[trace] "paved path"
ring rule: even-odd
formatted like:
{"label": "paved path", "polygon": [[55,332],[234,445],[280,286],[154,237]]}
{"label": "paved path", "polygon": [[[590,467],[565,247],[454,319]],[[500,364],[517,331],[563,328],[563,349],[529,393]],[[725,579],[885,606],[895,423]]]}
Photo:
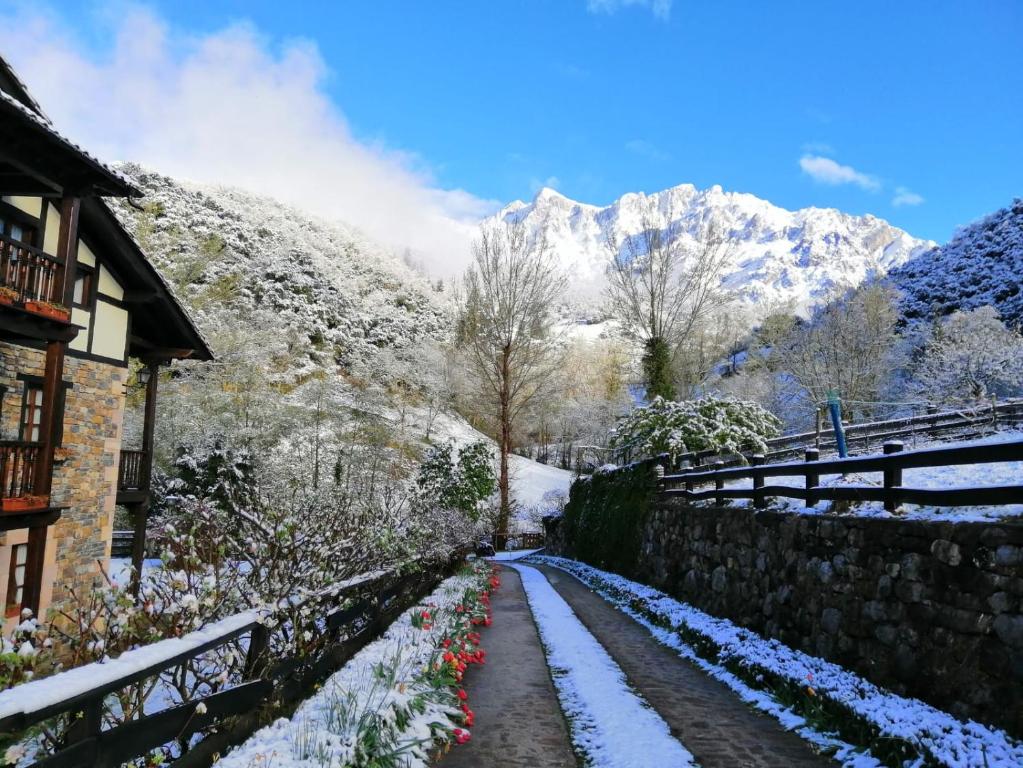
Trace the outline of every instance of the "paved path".
{"label": "paved path", "polygon": [[[701,768],[822,768],[837,764],[829,758],[816,753],[810,745],[793,732],[787,731],[773,718],[744,704],[732,690],[654,639],[649,631],[566,572],[542,565],[539,569],[624,673],[630,687],[650,705],[668,725],[673,736],[692,753]],[[483,633],[483,646],[487,651],[487,665],[473,668],[465,686],[477,718],[471,743],[456,747],[438,762],[440,768],[575,768],[578,764],[519,575],[507,567],[502,569],[502,586],[493,597],[494,625]],[[641,751],[642,734],[631,734]]]}
{"label": "paved path", "polygon": [[577,762],[573,753],[566,725],[550,676],[546,661],[518,574],[510,568],[503,568],[501,573],[502,585],[492,596],[494,624],[482,632],[482,646],[488,655],[486,665],[470,667],[465,688],[476,717],[471,742],[454,748],[437,763],[442,768],[576,768]]}
{"label": "paved path", "polygon": [[775,719],[749,707],[729,688],[671,650],[657,642],[647,629],[593,592],[572,575],[554,568],[543,566],[539,568],[585,626],[603,646],[624,672],[630,684],[667,722],[673,735],[692,753],[703,768],[806,768],[836,765],[831,759],[818,754],[799,736],[782,728]]}

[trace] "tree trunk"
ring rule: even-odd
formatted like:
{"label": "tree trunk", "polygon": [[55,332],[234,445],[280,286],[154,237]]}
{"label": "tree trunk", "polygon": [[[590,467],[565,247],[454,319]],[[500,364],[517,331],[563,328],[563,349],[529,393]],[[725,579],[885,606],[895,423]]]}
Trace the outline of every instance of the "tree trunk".
{"label": "tree trunk", "polygon": [[507,533],[510,513],[510,486],[509,455],[511,448],[511,421],[510,400],[511,396],[510,375],[510,349],[506,347],[502,350],[501,371],[500,414],[500,475],[499,480],[500,506],[497,524],[498,533]]}

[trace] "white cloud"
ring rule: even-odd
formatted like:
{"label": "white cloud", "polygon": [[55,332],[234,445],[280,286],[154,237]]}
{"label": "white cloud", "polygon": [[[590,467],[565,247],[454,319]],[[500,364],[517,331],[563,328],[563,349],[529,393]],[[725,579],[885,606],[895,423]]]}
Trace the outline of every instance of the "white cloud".
{"label": "white cloud", "polygon": [[556,189],[560,186],[560,179],[556,176],[552,175],[542,179],[533,177],[530,181],[530,191],[534,194],[545,188]]}
{"label": "white cloud", "polygon": [[623,8],[631,6],[648,7],[656,18],[665,20],[669,18],[673,0],[587,0],[587,10],[592,13],[611,15]]}
{"label": "white cloud", "polygon": [[649,141],[642,139],[633,139],[625,143],[625,149],[631,153],[637,155],[656,161],[664,161],[670,159],[670,154],[664,151]]}
{"label": "white cloud", "polygon": [[881,182],[874,177],[856,170],[849,166],[840,164],[832,159],[820,155],[806,154],[801,157],[799,161],[800,169],[816,181],[830,185],[853,184],[869,191],[878,191],[881,187]]}
{"label": "white cloud", "polygon": [[465,191],[441,189],[416,155],[355,138],[341,110],[323,90],[328,71],[314,43],[292,40],[278,45],[247,24],[236,24],[208,35],[190,36],[176,32],[150,10],[129,6],[112,24],[98,54],[77,38],[66,21],[33,9],[0,16],[0,45],[57,126],[103,159],[136,161],[173,176],[240,187],[275,197],[320,216],[350,222],[384,244],[411,251],[439,275],[460,272],[468,258],[468,245],[478,220],[499,206]]}
{"label": "white cloud", "polygon": [[912,191],[905,187],[896,187],[896,193],[892,201],[892,205],[896,207],[907,206],[915,206],[920,205],[926,201],[921,195]]}

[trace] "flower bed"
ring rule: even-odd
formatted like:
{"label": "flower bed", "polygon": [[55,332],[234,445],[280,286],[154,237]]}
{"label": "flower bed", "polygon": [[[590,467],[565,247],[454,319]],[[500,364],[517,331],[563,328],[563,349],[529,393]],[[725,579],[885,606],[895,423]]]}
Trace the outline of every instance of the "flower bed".
{"label": "flower bed", "polygon": [[[691,659],[734,689],[748,701],[778,716],[788,728],[800,728],[801,734],[834,751],[836,757],[847,765],[928,766],[970,767],[1023,765],[1023,745],[1011,739],[1005,732],[974,722],[965,722],[919,701],[888,693],[839,666],[792,649],[775,640],[765,639],[728,621],[708,615],[657,590],[574,561],[538,555],[531,559],[569,572],[649,628],[658,639]],[[856,753],[848,744],[869,748],[872,758]],[[846,743],[828,737],[833,734]]]}
{"label": "flower bed", "polygon": [[303,704],[291,719],[282,719],[261,730],[217,763],[224,768],[247,768],[253,765],[272,765],[276,768],[293,768],[319,766],[426,767],[435,754],[470,740],[474,717],[461,682],[470,665],[486,663],[477,628],[491,624],[489,593],[501,584],[490,564],[480,560],[445,582],[422,604],[403,613],[379,639],[366,647],[326,682],[319,692]]}

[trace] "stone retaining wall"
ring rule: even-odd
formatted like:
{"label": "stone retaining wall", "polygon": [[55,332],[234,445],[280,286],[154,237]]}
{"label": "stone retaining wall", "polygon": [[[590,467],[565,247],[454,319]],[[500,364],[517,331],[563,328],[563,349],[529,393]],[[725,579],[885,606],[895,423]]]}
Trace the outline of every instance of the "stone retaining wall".
{"label": "stone retaining wall", "polygon": [[916,697],[958,715],[1003,727],[1023,737],[1023,523],[950,523],[829,515],[802,515],[737,508],[691,507],[672,502],[658,502],[647,515],[636,573],[622,574],[661,589],[712,614],[729,619],[790,646],[833,661],[895,692]]}

